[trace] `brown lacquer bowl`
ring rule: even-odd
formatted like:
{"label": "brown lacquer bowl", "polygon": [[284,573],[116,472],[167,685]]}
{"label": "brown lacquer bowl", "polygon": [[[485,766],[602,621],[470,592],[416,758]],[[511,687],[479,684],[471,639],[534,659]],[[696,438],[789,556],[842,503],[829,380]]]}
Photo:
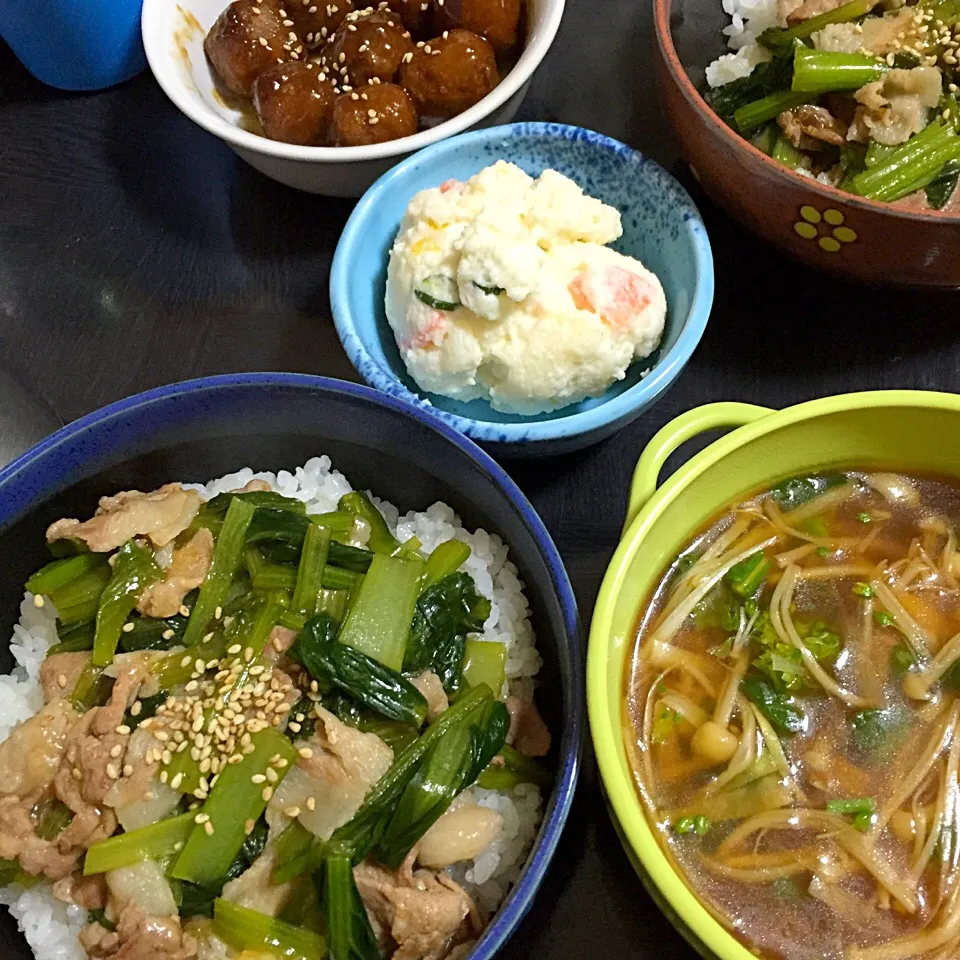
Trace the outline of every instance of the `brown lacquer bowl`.
{"label": "brown lacquer bowl", "polygon": [[865,200],[812,180],[780,165],[738,135],[714,114],[699,91],[706,89],[705,66],[726,51],[721,31],[729,22],[719,0],[654,0],[658,76],[667,113],[684,156],[707,194],[748,227],[802,261],[832,273],[872,283],[948,288],[960,286],[960,212],[922,210]]}

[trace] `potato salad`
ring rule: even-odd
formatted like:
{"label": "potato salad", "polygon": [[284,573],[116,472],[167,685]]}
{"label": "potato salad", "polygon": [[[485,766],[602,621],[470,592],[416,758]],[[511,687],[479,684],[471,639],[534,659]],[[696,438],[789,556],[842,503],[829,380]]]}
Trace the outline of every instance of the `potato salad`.
{"label": "potato salad", "polygon": [[586,398],[599,396],[637,361],[650,356],[661,343],[667,305],[660,281],[638,261],[609,247],[623,233],[619,211],[585,194],[575,182],[555,171],[546,169],[536,180],[515,165],[500,160],[464,182],[452,180],[417,194],[408,206],[390,257],[385,310],[409,374],[424,391],[462,400],[487,399],[496,410],[527,415],[557,409]]}

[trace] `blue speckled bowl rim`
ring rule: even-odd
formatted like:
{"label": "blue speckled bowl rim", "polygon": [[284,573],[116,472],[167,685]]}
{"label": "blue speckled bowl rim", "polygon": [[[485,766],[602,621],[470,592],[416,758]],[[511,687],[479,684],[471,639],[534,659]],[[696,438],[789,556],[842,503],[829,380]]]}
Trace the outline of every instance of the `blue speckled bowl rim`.
{"label": "blue speckled bowl rim", "polygon": [[78,445],[93,433],[101,433],[106,447],[110,445],[112,425],[153,405],[164,406],[187,394],[230,392],[237,389],[272,387],[346,395],[399,412],[458,447],[490,477],[515,508],[540,547],[560,604],[565,628],[570,670],[562,675],[565,701],[570,705],[563,732],[556,780],[535,844],[521,876],[471,954],[471,960],[491,960],[503,946],[529,910],[553,856],[571,808],[579,774],[582,749],[585,681],[576,599],[562,559],[541,518],[512,478],[486,453],[456,430],[410,403],[363,386],[331,378],[302,374],[264,372],[203,377],[156,388],[108,405],[61,428],[0,469],[0,530],[38,503],[38,491],[30,490],[27,496],[9,496],[9,490],[24,471],[37,465],[51,454],[62,454],[64,459],[51,462],[44,492],[58,488],[58,478],[85,460],[95,463],[102,450],[80,451]]}
{"label": "blue speckled bowl rim", "polygon": [[[487,128],[449,138],[408,157],[379,178],[360,199],[343,230],[332,263],[330,278],[330,297],[336,329],[351,363],[370,386],[412,404],[480,443],[520,443],[559,440],[593,432],[651,404],[676,379],[702,338],[712,307],[714,292],[714,271],[711,245],[700,214],[689,194],[668,171],[638,151],[617,140],[578,126],[544,122],[522,122]],[[504,138],[534,136],[582,141],[613,152],[652,172],[680,209],[693,247],[697,277],[689,310],[676,342],[655,364],[650,373],[631,388],[590,409],[555,419],[516,423],[490,422],[467,418],[441,409],[409,390],[389,368],[384,368],[371,354],[355,327],[349,292],[349,275],[354,256],[360,257],[366,218],[411,166],[422,167],[441,161],[445,155],[480,142]]]}

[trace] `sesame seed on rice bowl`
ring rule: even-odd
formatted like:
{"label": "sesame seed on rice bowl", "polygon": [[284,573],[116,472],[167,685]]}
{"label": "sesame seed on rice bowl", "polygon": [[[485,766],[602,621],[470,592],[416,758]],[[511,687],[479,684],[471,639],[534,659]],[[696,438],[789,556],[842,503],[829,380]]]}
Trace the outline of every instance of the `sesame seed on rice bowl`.
{"label": "sesame seed on rice bowl", "polygon": [[[530,620],[530,608],[516,566],[509,560],[507,547],[498,536],[480,529],[468,531],[448,504],[436,503],[424,511],[402,513],[393,505],[370,494],[399,541],[417,536],[426,554],[443,541],[455,538],[470,546],[470,556],[460,569],[472,575],[479,593],[489,600],[492,608],[480,638],[506,645],[506,681],[500,695],[531,701],[541,660]],[[522,783],[509,790],[488,790],[474,785],[468,791],[479,805],[499,812],[503,826],[499,836],[478,857],[455,865],[447,871],[469,893],[483,913],[492,915],[518,878],[543,816],[543,798],[536,784]],[[0,742],[6,740],[15,726],[33,716],[44,704],[38,674],[49,647],[58,642],[55,607],[26,592],[9,646],[16,665],[11,674],[0,676]],[[89,921],[87,910],[57,901],[48,880],[25,887],[16,882],[0,888],[0,902],[8,908],[38,960],[87,960],[77,934]],[[339,499],[352,489],[346,477],[334,469],[329,458],[321,455],[291,472],[267,473],[245,468],[204,485],[182,484],[209,499],[220,493],[238,490],[254,479],[265,481],[273,491],[304,502],[308,514],[336,511]]]}

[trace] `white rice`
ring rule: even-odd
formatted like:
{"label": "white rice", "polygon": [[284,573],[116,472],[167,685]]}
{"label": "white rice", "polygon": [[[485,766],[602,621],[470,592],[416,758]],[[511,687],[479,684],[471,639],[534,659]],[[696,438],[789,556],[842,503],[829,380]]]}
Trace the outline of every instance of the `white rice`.
{"label": "white rice", "polygon": [[[505,693],[531,700],[533,694],[533,679],[542,664],[529,618],[530,610],[516,566],[508,559],[508,549],[500,538],[481,529],[471,532],[463,527],[454,511],[444,503],[436,503],[423,512],[402,514],[392,504],[375,498],[393,532],[402,540],[417,535],[427,553],[442,541],[455,537],[471,547],[471,555],[462,568],[473,576],[479,592],[491,601],[491,613],[485,625],[483,639],[505,643],[507,649]],[[518,878],[542,817],[540,790],[535,785],[522,784],[507,792],[471,788],[479,804],[499,811],[505,824],[501,836],[475,860],[461,864],[451,871],[476,900],[482,911],[492,913]],[[17,665],[10,676],[0,675],[0,741],[5,740],[14,726],[33,715],[43,705],[38,672],[49,646],[56,642],[55,611],[49,602],[37,609],[30,594],[26,594],[10,645]],[[27,890],[16,884],[0,888],[0,902],[8,906],[38,960],[86,960],[76,936],[87,921],[87,911],[60,903],[53,896],[50,883],[44,882]],[[352,489],[345,476],[333,469],[329,457],[313,458],[293,472],[254,473],[249,467],[204,485],[184,484],[210,497],[242,487],[254,478],[264,480],[280,493],[304,501],[310,514],[334,511],[341,496]]]}
{"label": "white rice", "polygon": [[706,78],[709,87],[716,87],[749,75],[757,64],[771,59],[771,53],[756,43],[757,38],[765,30],[779,25],[777,0],[722,0],[724,10],[731,18],[731,23],[723,29],[729,48],[736,52],[724,55],[706,67]]}

